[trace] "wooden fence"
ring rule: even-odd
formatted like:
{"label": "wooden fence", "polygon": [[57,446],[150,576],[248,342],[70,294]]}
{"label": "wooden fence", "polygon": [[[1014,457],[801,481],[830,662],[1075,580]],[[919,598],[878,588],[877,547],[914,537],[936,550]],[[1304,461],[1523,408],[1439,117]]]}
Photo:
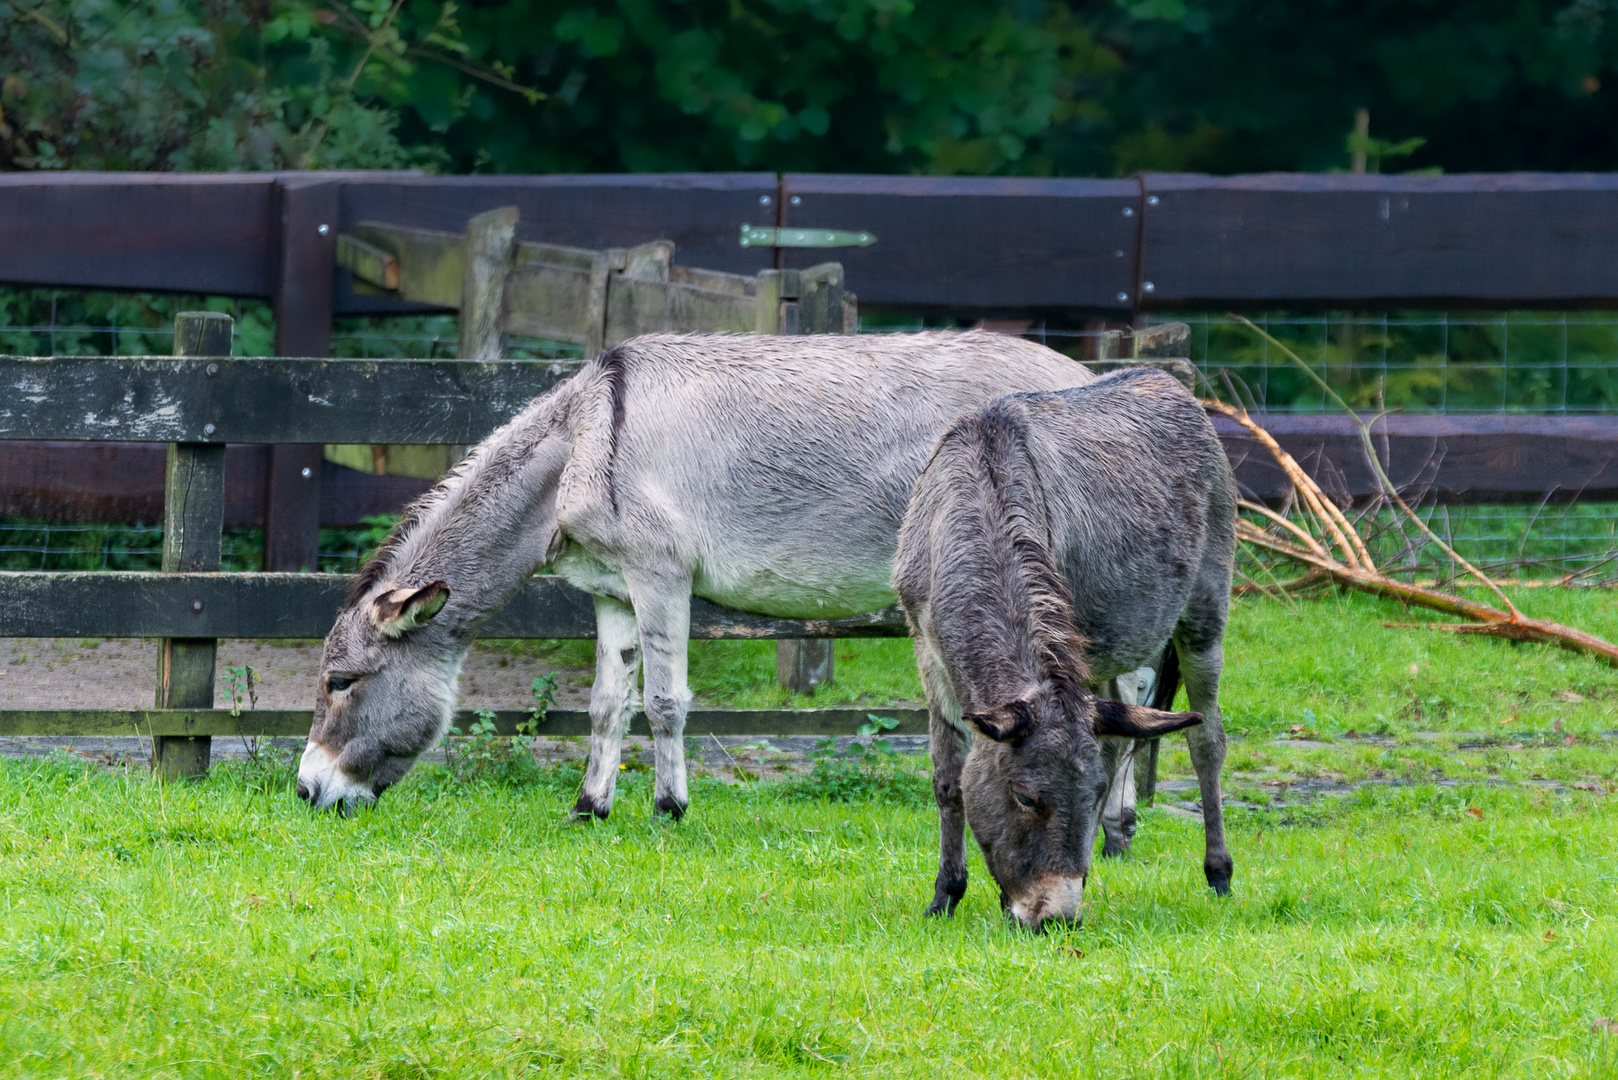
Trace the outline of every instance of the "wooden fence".
{"label": "wooden fence", "polygon": [[[1618,176],[1607,174],[1516,174],[1431,177],[1266,175],[1228,177],[1146,174],[1122,181],[734,174],[466,177],[358,172],[271,174],[0,174],[0,282],[84,289],[134,289],[272,298],[277,312],[276,352],[283,356],[326,356],[334,314],[444,310],[403,290],[368,290],[339,253],[339,236],[358,238],[361,221],[459,234],[470,217],[501,207],[518,207],[520,242],[588,249],[633,248],[651,238],[671,239],[691,262],[745,278],[767,269],[806,269],[826,257],[823,249],[795,246],[821,231],[873,236],[876,242],[835,251],[866,306],[1127,323],[1143,312],[1227,307],[1618,307]],[[1414,441],[1444,439],[1444,463],[1474,463],[1434,484],[1439,497],[1535,499],[1546,490],[1577,491],[1605,458],[1616,434],[1599,419],[1569,424],[1555,436],[1516,418],[1395,419]],[[405,478],[372,479],[327,467],[316,444],[282,444],[252,451],[260,495],[232,498],[234,519],[265,524],[267,568],[287,571],[314,564],[319,525],[350,523],[409,492]],[[0,512],[31,513],[53,502],[89,518],[121,493],[101,491],[96,474],[111,456],[146,456],[146,499],[158,493],[149,452],[105,447],[101,461],[47,466],[30,450],[12,449],[0,469],[32,480],[0,495]],[[1352,433],[1329,420],[1282,443],[1299,453]],[[747,225],[777,230],[764,242],[740,243]],[[1547,457],[1531,460],[1520,447],[1547,439]],[[1594,489],[1614,490],[1603,469]]]}
{"label": "wooden fence", "polygon": [[[861,243],[837,251],[868,305],[1125,322],[1143,311],[1221,306],[1609,306],[1618,304],[1618,176],[1352,177],[1141,177],[1124,181],[965,180],[777,175],[443,178],[396,174],[156,175],[0,175],[0,281],[26,285],[200,292],[274,298],[282,356],[324,356],[334,314],[440,310],[481,296],[462,319],[462,357],[495,357],[501,332],[537,330],[592,348],[626,330],[674,327],[697,306],[754,329],[787,329],[791,317],[841,330],[841,282],[819,272],[824,244]],[[146,463],[145,491],[104,492],[104,499],[163,499],[165,546],[162,574],[0,574],[0,636],[158,636],[163,642],[154,710],[105,712],[0,711],[0,734],[150,734],[163,772],[177,776],[204,767],[212,734],[301,734],[309,712],[213,710],[216,638],[322,636],[347,585],[340,575],[218,573],[224,522],[264,522],[268,570],[313,565],[318,528],[338,485],[385,508],[416,490],[402,478],[351,476],[322,462],[321,443],[472,443],[573,367],[554,363],[229,358],[228,326],[203,317],[179,328],[175,358],[0,358],[0,450],[39,454],[35,440],[82,441]],[[1394,478],[1442,461],[1431,488],[1449,500],[1536,500],[1548,491],[1618,498],[1618,421],[1611,417],[1391,417],[1386,421]],[[487,629],[500,637],[591,637],[587,600],[557,580],[535,580]],[[903,634],[896,611],[830,624],[760,619],[697,604],[692,636],[793,639]],[[1342,417],[1269,417],[1265,422],[1303,462],[1334,461],[1332,486],[1348,494],[1370,490]],[[847,733],[864,710],[693,711],[689,733]],[[1260,498],[1280,493],[1279,477],[1235,431],[1224,431],[1240,480]],[[550,322],[501,319],[508,301],[544,277]],[[549,724],[553,734],[584,734],[586,715],[561,710]],[[714,271],[679,271],[669,244],[643,243],[660,236]],[[899,710],[903,731],[925,731],[923,713]],[[167,443],[161,486],[155,482],[155,444]],[[798,311],[758,303],[773,288]],[[31,499],[50,500],[50,475]]]}

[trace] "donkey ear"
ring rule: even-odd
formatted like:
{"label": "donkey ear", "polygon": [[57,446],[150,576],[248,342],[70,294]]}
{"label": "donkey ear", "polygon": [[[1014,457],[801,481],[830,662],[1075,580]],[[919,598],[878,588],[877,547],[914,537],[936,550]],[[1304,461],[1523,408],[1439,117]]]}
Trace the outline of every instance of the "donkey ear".
{"label": "donkey ear", "polygon": [[373,601],[372,618],[379,631],[387,638],[397,638],[430,620],[443,608],[450,596],[450,590],[446,582],[440,580],[419,588],[398,588],[382,593]]}
{"label": "donkey ear", "polygon": [[1203,715],[1190,712],[1169,712],[1097,698],[1094,729],[1097,736],[1113,736],[1138,739],[1153,738],[1203,723]]}
{"label": "donkey ear", "polygon": [[1028,734],[1033,722],[1033,716],[1028,702],[1021,698],[980,713],[966,714],[962,718],[973,724],[983,735],[997,742],[1018,742]]}

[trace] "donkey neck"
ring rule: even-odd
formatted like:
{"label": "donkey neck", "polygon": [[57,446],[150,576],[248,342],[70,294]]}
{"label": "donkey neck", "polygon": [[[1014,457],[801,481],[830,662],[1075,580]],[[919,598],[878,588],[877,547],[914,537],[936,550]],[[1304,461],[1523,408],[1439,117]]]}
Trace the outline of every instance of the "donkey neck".
{"label": "donkey neck", "polygon": [[468,638],[487,617],[500,610],[544,561],[555,527],[556,485],[571,444],[568,417],[572,380],[544,395],[477,446],[406,511],[394,535],[365,572],[356,589],[383,583],[419,584],[441,579],[449,584],[451,597],[446,613]]}
{"label": "donkey neck", "polygon": [[942,615],[939,636],[953,639],[948,651],[970,697],[982,707],[996,706],[1050,682],[1062,688],[1088,681],[1083,640],[1074,626],[1070,591],[1052,547],[1046,496],[1026,446],[1030,436],[1015,405],[992,405],[951,433],[949,459],[933,476],[947,505],[940,563],[947,569],[935,576],[934,612]]}

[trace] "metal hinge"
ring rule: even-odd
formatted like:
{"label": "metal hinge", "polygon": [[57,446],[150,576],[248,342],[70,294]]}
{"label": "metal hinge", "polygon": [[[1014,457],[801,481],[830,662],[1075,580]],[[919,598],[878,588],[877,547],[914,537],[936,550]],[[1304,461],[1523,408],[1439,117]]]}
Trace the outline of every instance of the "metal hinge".
{"label": "metal hinge", "polygon": [[762,246],[802,248],[867,247],[877,242],[875,234],[865,231],[807,228],[785,228],[754,226],[742,224],[740,238],[740,247]]}

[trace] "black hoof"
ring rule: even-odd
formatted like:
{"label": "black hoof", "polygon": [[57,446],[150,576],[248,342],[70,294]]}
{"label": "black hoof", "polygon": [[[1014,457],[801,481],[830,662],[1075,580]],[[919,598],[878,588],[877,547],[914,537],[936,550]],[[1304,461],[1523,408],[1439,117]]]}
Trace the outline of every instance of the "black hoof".
{"label": "black hoof", "polygon": [[654,802],[654,812],[665,815],[676,821],[682,819],[686,812],[687,806],[671,796],[663,795],[656,798]]}
{"label": "black hoof", "polygon": [[1230,884],[1233,873],[1233,866],[1227,858],[1222,864],[1218,866],[1205,864],[1205,875],[1211,889],[1219,896],[1224,896],[1230,894]]}
{"label": "black hoof", "polygon": [[1105,841],[1101,854],[1105,858],[1120,858],[1125,856],[1129,853],[1130,845],[1128,840],[1118,841],[1108,837]]}
{"label": "black hoof", "polygon": [[602,804],[590,796],[581,794],[573,810],[573,816],[576,821],[607,820],[610,812],[610,806]]}
{"label": "black hoof", "polygon": [[945,917],[952,917],[967,888],[967,877],[963,874],[958,878],[941,878],[935,881],[935,897],[924,914],[928,916]]}

